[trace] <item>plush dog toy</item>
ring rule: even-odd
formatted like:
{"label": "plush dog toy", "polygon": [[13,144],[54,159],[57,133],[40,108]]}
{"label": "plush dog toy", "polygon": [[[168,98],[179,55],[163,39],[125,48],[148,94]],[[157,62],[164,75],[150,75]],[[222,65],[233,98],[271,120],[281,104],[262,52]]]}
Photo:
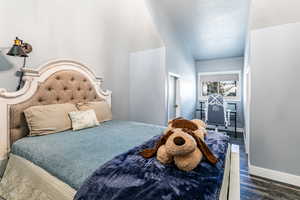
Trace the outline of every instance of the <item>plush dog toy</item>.
{"label": "plush dog toy", "polygon": [[190,171],[197,167],[204,155],[208,162],[216,165],[217,159],[213,154],[205,143],[204,138],[205,132],[203,131],[203,127],[202,122],[198,121],[190,121],[182,118],[178,118],[169,122],[168,127],[165,132],[163,136],[158,140],[154,148],[150,149],[146,149],[139,153],[145,158],[150,158],[156,155],[157,159],[163,164],[171,163],[174,161],[175,165],[181,170],[186,171]]}

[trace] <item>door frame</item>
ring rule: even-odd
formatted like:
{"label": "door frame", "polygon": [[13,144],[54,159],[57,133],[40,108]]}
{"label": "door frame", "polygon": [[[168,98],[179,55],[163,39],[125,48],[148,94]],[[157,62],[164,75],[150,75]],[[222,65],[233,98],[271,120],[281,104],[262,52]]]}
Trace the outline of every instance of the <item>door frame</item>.
{"label": "door frame", "polygon": [[175,102],[176,100],[176,105],[179,105],[176,108],[175,112],[176,117],[180,117],[181,113],[181,99],[180,90],[181,76],[177,74],[169,72],[168,75],[168,79],[167,96],[167,111],[168,121],[171,120],[169,106],[170,108],[170,103],[169,98],[170,100],[169,94],[170,84],[171,78],[175,78],[176,80],[176,95]]}
{"label": "door frame", "polygon": [[251,70],[250,66],[247,66],[247,68],[245,68],[244,79],[244,101],[244,109],[245,127],[244,141],[245,143],[245,150],[248,155],[248,159],[250,156],[250,115],[251,97]]}

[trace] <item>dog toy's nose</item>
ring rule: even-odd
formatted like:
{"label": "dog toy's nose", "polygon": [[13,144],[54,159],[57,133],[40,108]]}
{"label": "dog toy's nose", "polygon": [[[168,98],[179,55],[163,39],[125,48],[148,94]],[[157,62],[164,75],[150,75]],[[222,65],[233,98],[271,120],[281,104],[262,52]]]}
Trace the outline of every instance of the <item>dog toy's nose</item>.
{"label": "dog toy's nose", "polygon": [[175,137],[174,140],[173,140],[176,145],[181,146],[185,144],[185,142],[184,138],[180,137]]}

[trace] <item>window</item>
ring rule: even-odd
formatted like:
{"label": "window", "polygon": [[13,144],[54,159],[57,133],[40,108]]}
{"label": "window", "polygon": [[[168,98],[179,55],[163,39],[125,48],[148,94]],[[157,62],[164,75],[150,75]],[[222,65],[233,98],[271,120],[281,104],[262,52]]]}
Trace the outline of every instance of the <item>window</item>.
{"label": "window", "polygon": [[240,96],[240,72],[225,72],[223,73],[200,73],[199,76],[199,91],[200,99],[207,99],[208,96],[212,94],[218,94],[222,95],[225,99],[235,100],[239,100]]}
{"label": "window", "polygon": [[202,96],[208,96],[215,93],[220,94],[225,97],[236,97],[237,95],[237,81],[206,81],[202,82]]}

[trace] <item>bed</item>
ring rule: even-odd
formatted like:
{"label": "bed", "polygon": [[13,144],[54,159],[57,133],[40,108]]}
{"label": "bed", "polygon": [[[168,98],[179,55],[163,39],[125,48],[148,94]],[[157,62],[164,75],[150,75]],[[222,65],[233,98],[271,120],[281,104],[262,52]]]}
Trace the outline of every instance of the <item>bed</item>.
{"label": "bed", "polygon": [[[1,125],[0,144],[0,160],[8,162],[4,175],[0,183],[0,196],[9,199],[54,199],[73,199],[77,191],[87,178],[100,166],[122,153],[160,134],[165,127],[133,122],[113,120],[102,124],[98,127],[79,131],[74,134],[70,131],[65,131],[60,133],[37,137],[26,137],[28,132],[22,111],[33,105],[45,105],[66,102],[74,103],[101,99],[107,101],[111,106],[111,92],[101,90],[102,79],[97,77],[88,67],[77,62],[68,60],[60,60],[47,63],[36,70],[30,69],[24,69],[26,84],[21,91],[11,93],[0,89],[0,121]],[[228,199],[232,200],[239,199],[239,147],[234,145],[228,145],[226,152],[224,172],[221,186],[219,190],[219,200]],[[102,145],[93,145],[95,143]]]}

